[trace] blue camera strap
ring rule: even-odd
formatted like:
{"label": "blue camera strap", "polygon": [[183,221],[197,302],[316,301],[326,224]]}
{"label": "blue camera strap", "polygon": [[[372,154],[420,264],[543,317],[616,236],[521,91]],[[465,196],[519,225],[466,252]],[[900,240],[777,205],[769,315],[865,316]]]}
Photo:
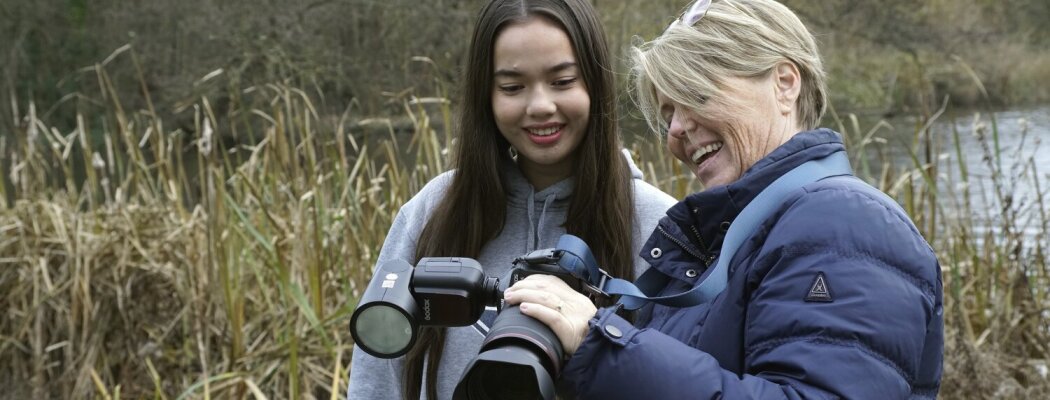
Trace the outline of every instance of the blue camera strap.
{"label": "blue camera strap", "polygon": [[711,301],[727,287],[728,266],[739,247],[780,204],[787,195],[807,184],[833,176],[851,175],[852,171],[845,151],[839,151],[821,159],[809,161],[793,169],[773,182],[742,210],[732,223],[726,235],[716,264],[705,279],[688,291],[666,296],[653,296],[666,286],[671,278],[653,268],[646,271],[633,283],[623,279],[613,278],[599,268],[596,260],[584,241],[572,235],[563,235],[558,241],[556,249],[563,252],[558,264],[564,269],[585,280],[598,289],[608,294],[621,296],[619,303],[629,310],[635,310],[651,302],[673,307],[689,307]]}
{"label": "blue camera strap", "polygon": [[557,263],[562,269],[587,282],[596,288],[601,289],[600,283],[607,274],[599,268],[598,263],[587,244],[581,238],[568,234],[563,234],[559,239],[554,250],[562,252]]}

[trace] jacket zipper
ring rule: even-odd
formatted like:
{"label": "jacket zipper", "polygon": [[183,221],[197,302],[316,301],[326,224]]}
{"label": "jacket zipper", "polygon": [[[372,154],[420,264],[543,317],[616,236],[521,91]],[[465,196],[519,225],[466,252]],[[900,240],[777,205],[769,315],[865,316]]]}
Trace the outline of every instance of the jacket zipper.
{"label": "jacket zipper", "polygon": [[674,237],[664,230],[664,228],[658,225],[657,229],[667,238],[678,245],[681,248],[689,254],[703,262],[706,258],[692,251],[690,247],[686,244]]}
{"label": "jacket zipper", "polygon": [[[690,225],[690,228],[696,237],[702,248],[703,247],[707,247],[701,236],[694,225]],[[705,265],[709,267],[715,258],[714,256],[706,257],[708,256],[702,256],[698,257],[705,263]]]}

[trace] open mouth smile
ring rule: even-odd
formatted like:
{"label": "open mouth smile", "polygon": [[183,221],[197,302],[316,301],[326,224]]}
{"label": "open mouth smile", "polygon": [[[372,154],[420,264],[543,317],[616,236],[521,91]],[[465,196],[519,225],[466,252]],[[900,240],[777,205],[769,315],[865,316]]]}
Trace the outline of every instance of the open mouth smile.
{"label": "open mouth smile", "polygon": [[724,142],[717,142],[704,146],[696,150],[691,156],[692,161],[697,164],[701,164],[708,159],[709,159],[714,155],[724,146]]}

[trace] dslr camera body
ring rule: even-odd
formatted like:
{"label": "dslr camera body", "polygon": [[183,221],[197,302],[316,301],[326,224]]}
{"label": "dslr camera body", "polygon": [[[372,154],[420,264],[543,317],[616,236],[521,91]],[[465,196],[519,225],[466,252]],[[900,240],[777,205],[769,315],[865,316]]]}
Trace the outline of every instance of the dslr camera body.
{"label": "dslr camera body", "polygon": [[[497,307],[498,315],[484,341],[478,355],[470,362],[454,392],[454,399],[555,399],[555,378],[559,375],[564,360],[563,349],[556,335],[545,324],[521,313],[517,306],[504,307],[503,292],[519,280],[534,274],[546,274],[558,277],[575,290],[593,299],[609,297],[600,289],[609,278],[608,274],[599,269],[597,274],[588,274],[579,267],[594,258],[584,244],[576,253],[557,248],[537,250],[515,259],[513,267],[503,279],[487,276],[476,260],[460,257],[434,257],[421,259],[414,268],[408,263],[400,260],[379,264],[375,277],[364,293],[350,320],[350,329],[356,345],[369,354],[381,358],[396,358],[406,353],[415,343],[421,326],[449,327],[468,326],[477,322],[486,307]],[[578,238],[565,234],[559,242],[559,248],[567,236],[581,244]]]}

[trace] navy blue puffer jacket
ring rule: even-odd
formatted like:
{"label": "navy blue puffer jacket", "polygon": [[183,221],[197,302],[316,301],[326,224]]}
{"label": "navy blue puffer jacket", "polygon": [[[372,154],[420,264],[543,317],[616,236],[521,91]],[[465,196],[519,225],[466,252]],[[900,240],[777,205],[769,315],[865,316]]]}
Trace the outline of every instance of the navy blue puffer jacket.
{"label": "navy blue puffer jacket", "polygon": [[[940,269],[932,249],[897,205],[858,189],[864,183],[853,177],[835,177],[809,184],[793,192],[738,250],[731,260],[727,288],[709,303],[687,308],[643,307],[635,327],[617,315],[614,308],[601,309],[593,320],[587,337],[566,366],[562,379],[584,399],[795,399],[808,398],[891,399],[935,397],[941,380],[943,343],[942,289]],[[683,292],[704,279],[734,218],[761,190],[795,166],[845,149],[835,132],[824,129],[800,133],[750,168],[738,181],[691,195],[670,209],[641,252],[655,269],[673,278],[660,295]]]}

